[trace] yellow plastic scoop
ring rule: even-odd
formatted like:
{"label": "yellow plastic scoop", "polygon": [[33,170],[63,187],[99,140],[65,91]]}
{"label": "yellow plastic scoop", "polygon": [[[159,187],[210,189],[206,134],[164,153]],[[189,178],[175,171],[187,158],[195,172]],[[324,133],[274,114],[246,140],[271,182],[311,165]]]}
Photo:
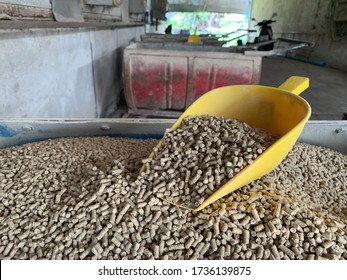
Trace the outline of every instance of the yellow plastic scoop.
{"label": "yellow plastic scoop", "polygon": [[288,153],[295,143],[311,114],[311,109],[309,104],[298,95],[310,86],[308,78],[294,76],[290,78],[278,88],[253,85],[242,85],[228,86],[215,89],[205,94],[195,101],[180,117],[171,128],[178,128],[184,118],[191,115],[211,115],[219,117],[236,119],[257,128],[263,129],[268,132],[280,138],[268,148],[249,165],[244,168],[230,180],[220,187],[201,204],[193,210],[198,211],[222,197],[255,180],[266,174],[278,166]]}
{"label": "yellow plastic scoop", "polygon": [[189,36],[188,38],[188,42],[191,43],[199,43],[201,42],[200,38],[197,34],[197,27],[195,27],[194,32],[194,34]]}

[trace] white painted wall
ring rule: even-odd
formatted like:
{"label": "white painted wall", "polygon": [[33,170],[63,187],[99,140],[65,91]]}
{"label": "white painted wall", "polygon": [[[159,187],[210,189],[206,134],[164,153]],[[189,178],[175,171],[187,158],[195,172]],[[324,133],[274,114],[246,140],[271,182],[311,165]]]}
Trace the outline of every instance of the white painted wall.
{"label": "white painted wall", "polygon": [[255,18],[259,21],[270,18],[273,13],[277,13],[276,22],[272,26],[275,36],[312,41],[317,45],[313,48],[298,51],[298,54],[304,55],[312,59],[325,61],[329,65],[347,71],[347,38],[340,40],[332,40],[331,23],[328,17],[330,1],[322,0],[270,0],[252,0],[252,8],[251,17]]}
{"label": "white painted wall", "polygon": [[137,39],[144,33],[144,26],[130,27],[97,30],[69,29],[45,29],[30,31],[1,31],[0,38],[0,118],[83,118],[106,117],[115,110],[120,97],[121,77],[121,70],[119,69],[120,49],[128,45],[130,40]]}

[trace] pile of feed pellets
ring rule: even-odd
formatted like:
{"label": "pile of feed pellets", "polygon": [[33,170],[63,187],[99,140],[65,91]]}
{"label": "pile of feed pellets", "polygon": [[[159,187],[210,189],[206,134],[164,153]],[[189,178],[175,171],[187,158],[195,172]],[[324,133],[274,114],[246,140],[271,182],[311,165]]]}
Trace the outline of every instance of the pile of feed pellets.
{"label": "pile of feed pellets", "polygon": [[[0,150],[0,259],[109,259],[113,260],[140,259],[233,259],[237,260],[258,259],[347,259],[347,174],[347,156],[329,149],[302,143],[297,143],[278,167],[265,176],[220,199],[198,212],[170,204],[164,197],[183,198],[185,203],[194,206],[247,165],[257,158],[276,138],[237,121],[205,116],[187,118],[180,128],[175,131],[169,129],[166,133],[161,148],[155,148],[159,140],[97,137],[65,138],[32,143]],[[153,149],[157,152],[153,159],[147,158]],[[144,163],[147,170],[139,175],[139,170]]]}
{"label": "pile of feed pellets", "polygon": [[274,136],[236,120],[206,116],[200,117],[192,116],[184,119],[178,129],[168,129],[158,151],[154,149],[156,156],[145,167],[149,170],[145,179],[153,185],[152,190],[156,195],[177,205],[193,209],[198,206],[219,187],[231,179],[245,167],[250,164],[268,147],[278,139]]}

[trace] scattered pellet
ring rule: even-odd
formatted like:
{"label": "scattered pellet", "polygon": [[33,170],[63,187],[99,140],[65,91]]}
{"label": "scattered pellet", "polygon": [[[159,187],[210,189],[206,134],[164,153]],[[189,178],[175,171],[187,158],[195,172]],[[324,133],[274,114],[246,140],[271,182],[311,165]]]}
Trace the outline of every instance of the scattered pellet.
{"label": "scattered pellet", "polygon": [[115,222],[116,222],[117,225],[121,220],[126,212],[127,212],[131,205],[128,203],[126,204],[125,204],[120,212],[119,212]]}
{"label": "scattered pellet", "polygon": [[260,232],[264,229],[264,225],[263,224],[259,224],[255,226],[254,229],[256,232]]}
{"label": "scattered pellet", "polygon": [[295,253],[287,247],[284,245],[279,245],[278,248],[279,249],[291,259],[294,259],[295,257]]}
{"label": "scattered pellet", "polygon": [[[0,254],[6,259],[277,259],[347,259],[346,216],[345,212],[347,199],[346,156],[324,148],[298,143],[279,166],[272,172],[217,201],[199,212],[190,211],[170,204],[154,195],[151,182],[156,180],[155,185],[165,189],[170,182],[176,182],[169,194],[177,194],[177,186],[187,190],[187,184],[198,174],[197,188],[190,190],[191,195],[204,184],[208,186],[204,191],[213,191],[212,183],[218,173],[221,183],[232,175],[231,164],[245,152],[243,164],[247,164],[249,156],[259,143],[254,142],[252,151],[248,147],[249,142],[239,149],[231,142],[237,131],[213,137],[208,142],[191,140],[184,157],[178,157],[183,146],[176,144],[176,152],[169,154],[170,160],[165,159],[162,168],[165,173],[162,178],[161,170],[138,175],[143,160],[156,144],[158,140],[143,140],[108,138],[75,138],[44,141],[0,150]],[[197,128],[186,137],[215,135]],[[229,152],[227,144],[231,146],[229,160],[223,161],[222,154]],[[221,145],[223,136],[228,138],[228,143]],[[151,161],[146,161],[147,167],[151,171]],[[66,158],[60,147],[71,156]],[[218,144],[223,148],[218,155]],[[172,130],[174,143],[177,136]]]}
{"label": "scattered pellet", "polygon": [[246,216],[241,220],[240,225],[242,225],[244,227],[250,222],[251,218],[250,216]]}
{"label": "scattered pellet", "polygon": [[273,255],[274,259],[278,259],[276,260],[280,259],[280,255],[277,249],[276,245],[272,245],[270,248],[271,251]]}
{"label": "scattered pellet", "polygon": [[249,244],[250,232],[247,230],[243,230],[242,233],[242,240],[243,244],[249,245],[247,244]]}

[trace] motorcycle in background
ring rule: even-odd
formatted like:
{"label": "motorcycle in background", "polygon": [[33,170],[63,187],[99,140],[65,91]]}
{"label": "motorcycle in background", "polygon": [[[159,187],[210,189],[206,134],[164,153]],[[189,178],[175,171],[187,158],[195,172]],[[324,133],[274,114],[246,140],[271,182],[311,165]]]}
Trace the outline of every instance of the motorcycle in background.
{"label": "motorcycle in background", "polygon": [[[274,12],[270,19],[265,20],[258,22],[253,17],[252,20],[257,22],[255,26],[259,27],[258,33],[255,38],[251,35],[257,33],[257,30],[246,30],[248,35],[248,40],[246,45],[238,44],[245,52],[251,52],[254,56],[258,50],[259,51],[258,55],[264,55],[262,56],[271,55],[276,55],[287,56],[287,52],[297,49],[305,47],[315,47],[315,42],[286,38],[273,38],[273,32],[271,24],[277,21],[272,19],[278,15]],[[276,44],[276,49],[275,46],[275,42]]]}
{"label": "motorcycle in background", "polygon": [[[259,26],[259,33],[258,37],[255,38],[254,43],[254,44],[263,43],[274,40],[273,39],[273,33],[271,25],[273,23],[277,21],[273,20],[273,18],[277,16],[277,13],[274,13],[270,19],[259,22],[254,18],[252,18],[252,21],[256,21],[258,23],[254,26]],[[274,47],[274,43],[272,42],[273,43],[266,44],[259,47],[258,50],[264,51],[268,51],[273,49]]]}
{"label": "motorcycle in background", "polygon": [[[278,14],[274,13],[270,19],[259,22],[254,18],[252,18],[252,21],[255,21],[257,26],[259,27],[259,32],[256,36],[252,35],[258,32],[254,29],[239,29],[224,35],[221,37],[227,38],[227,41],[237,41],[238,46],[242,47],[242,37],[249,36],[245,47],[250,47],[255,48],[259,51],[269,51],[274,49],[275,40],[273,40],[273,33],[271,24],[277,21],[272,19]],[[230,39],[230,35],[240,32],[241,31],[245,31],[246,33],[237,36]]]}

